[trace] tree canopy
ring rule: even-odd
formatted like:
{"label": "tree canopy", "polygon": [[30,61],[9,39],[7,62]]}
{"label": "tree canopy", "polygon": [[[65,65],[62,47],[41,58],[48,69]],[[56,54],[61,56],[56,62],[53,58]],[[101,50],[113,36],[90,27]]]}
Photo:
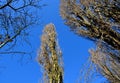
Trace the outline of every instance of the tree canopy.
{"label": "tree canopy", "polygon": [[[71,29],[73,31],[77,34],[88,38],[96,41],[101,40],[105,43],[114,48],[117,50],[120,50],[120,41],[119,43],[120,35],[120,26],[119,28],[120,22],[120,5],[119,7],[120,1],[118,0],[100,0],[102,1],[96,0],[87,6],[81,3],[76,1],[77,0],[61,0],[61,15],[65,21],[65,25],[66,23]],[[83,1],[81,0],[80,0],[81,2]],[[88,0],[84,0],[86,1]]]}
{"label": "tree canopy", "polygon": [[[65,22],[65,24],[69,26],[72,31],[78,35],[82,36],[91,40],[95,42],[96,44],[97,49],[93,51],[94,50],[90,51],[91,55],[91,61],[96,65],[97,69],[100,69],[101,74],[107,78],[110,82],[114,83],[118,83],[120,80],[120,74],[118,73],[119,71],[120,65],[120,1],[118,0],[61,0],[61,4],[60,11],[61,15]],[[99,43],[101,44],[98,44]]]}

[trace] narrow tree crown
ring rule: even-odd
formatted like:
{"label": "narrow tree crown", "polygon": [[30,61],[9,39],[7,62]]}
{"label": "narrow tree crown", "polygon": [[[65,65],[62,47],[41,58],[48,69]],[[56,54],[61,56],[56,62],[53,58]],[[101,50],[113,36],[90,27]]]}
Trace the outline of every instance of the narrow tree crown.
{"label": "narrow tree crown", "polygon": [[[43,31],[43,34],[41,38],[41,46],[39,56],[38,58],[39,62],[44,69],[45,71],[44,75],[46,78],[45,77],[44,81],[47,80],[47,83],[63,83],[63,74],[62,59],[62,55],[60,50],[58,46],[58,44],[56,39],[56,35],[55,26],[53,24],[50,24],[46,25]],[[46,79],[47,78],[49,79]]]}

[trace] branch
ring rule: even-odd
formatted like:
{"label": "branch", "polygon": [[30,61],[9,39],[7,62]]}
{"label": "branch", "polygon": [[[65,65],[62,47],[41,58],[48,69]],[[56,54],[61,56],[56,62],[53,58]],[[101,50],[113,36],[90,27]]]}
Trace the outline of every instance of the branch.
{"label": "branch", "polygon": [[16,11],[24,8],[32,4],[30,4],[29,2],[29,4],[21,6],[22,7],[16,8],[15,8],[10,5],[8,5],[10,8]]}
{"label": "branch", "polygon": [[6,6],[10,6],[8,5],[14,0],[9,0],[6,4],[0,7],[0,9],[2,9],[6,7]]}
{"label": "branch", "polygon": [[9,42],[16,38],[21,32],[23,30],[29,26],[30,25],[26,25],[26,26],[23,27],[25,28],[21,28],[14,36],[9,39],[5,40],[1,45],[0,43],[0,48],[1,48],[7,44]]}
{"label": "branch", "polygon": [[29,2],[28,4],[25,4],[17,8],[14,7],[9,4],[8,5],[9,7],[15,11],[22,9],[29,6],[37,7],[41,7],[36,5],[35,6],[34,2],[30,1]]}
{"label": "branch", "polygon": [[8,52],[0,52],[0,54],[31,54],[26,52],[22,51],[24,52],[20,51],[10,51]]}

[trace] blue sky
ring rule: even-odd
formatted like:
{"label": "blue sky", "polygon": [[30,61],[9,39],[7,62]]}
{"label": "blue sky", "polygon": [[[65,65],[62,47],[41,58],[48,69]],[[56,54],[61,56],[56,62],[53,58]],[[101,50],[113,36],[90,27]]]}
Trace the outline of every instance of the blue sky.
{"label": "blue sky", "polygon": [[[49,23],[54,23],[56,30],[58,34],[58,39],[60,47],[63,53],[64,67],[64,83],[76,83],[80,75],[80,70],[85,62],[86,62],[89,55],[88,50],[89,49],[94,47],[94,46],[93,42],[90,41],[79,36],[78,36],[72,32],[70,30],[68,26],[64,25],[64,22],[60,16],[59,12],[59,8],[60,4],[59,0],[45,0],[41,3],[43,3],[47,4],[47,6],[42,8],[39,12],[41,20],[41,22],[40,20],[41,25],[37,26],[31,30],[30,31],[30,35],[29,39],[31,43],[33,52],[32,55],[32,60],[27,56],[24,57],[23,61],[20,61],[22,55],[1,55],[0,58],[0,64],[2,68],[0,68],[0,83],[39,83],[41,75],[41,69],[39,65],[36,60],[37,54],[37,50],[39,49],[40,45],[40,35],[42,34],[42,30],[45,25]],[[15,49],[21,49],[25,48],[29,50],[29,48],[28,48],[23,45],[23,47],[19,47],[19,46]]]}

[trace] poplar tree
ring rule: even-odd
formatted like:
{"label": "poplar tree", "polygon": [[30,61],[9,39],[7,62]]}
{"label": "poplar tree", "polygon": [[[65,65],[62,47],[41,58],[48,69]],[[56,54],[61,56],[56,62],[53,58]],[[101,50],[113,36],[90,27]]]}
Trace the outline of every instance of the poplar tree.
{"label": "poplar tree", "polygon": [[[120,46],[120,0],[61,0],[60,13],[65,22],[65,24],[69,26],[72,31],[78,35],[82,36],[95,42],[97,48],[95,49],[97,50],[92,50],[90,51],[91,55],[90,57],[92,62],[96,65],[97,70],[104,76],[112,83],[119,83],[120,81],[120,72],[119,74],[120,68]],[[101,44],[98,44],[99,43]]]}
{"label": "poplar tree", "polygon": [[41,37],[41,45],[39,54],[38,59],[38,60],[40,64],[42,68],[43,66],[44,72],[44,76],[43,74],[44,82],[45,83],[63,83],[63,71],[62,58],[62,54],[58,45],[57,39],[56,36],[57,34],[55,30],[55,26],[51,23],[47,25],[46,25],[43,31],[43,33]]}

